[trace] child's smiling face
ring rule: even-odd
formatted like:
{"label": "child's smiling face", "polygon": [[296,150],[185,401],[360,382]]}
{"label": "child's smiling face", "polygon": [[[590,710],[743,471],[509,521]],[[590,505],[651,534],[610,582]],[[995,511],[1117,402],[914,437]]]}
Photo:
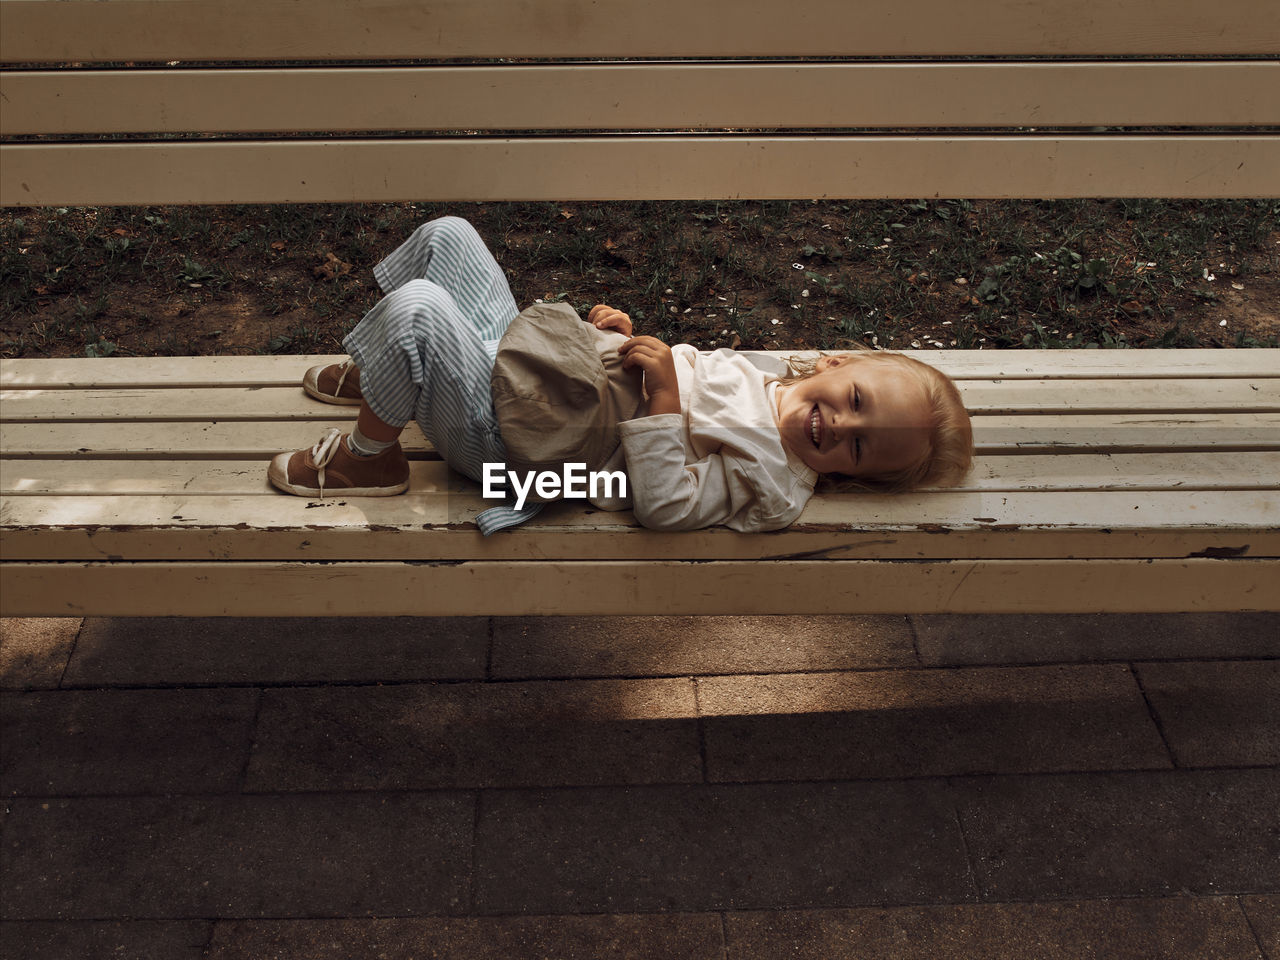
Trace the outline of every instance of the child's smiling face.
{"label": "child's smiling face", "polygon": [[803,381],[778,388],[776,417],[783,444],[818,474],[839,473],[854,477],[880,476],[919,464],[929,453],[930,408],[923,386],[908,370],[896,364],[853,357],[825,356],[818,361],[816,373]]}

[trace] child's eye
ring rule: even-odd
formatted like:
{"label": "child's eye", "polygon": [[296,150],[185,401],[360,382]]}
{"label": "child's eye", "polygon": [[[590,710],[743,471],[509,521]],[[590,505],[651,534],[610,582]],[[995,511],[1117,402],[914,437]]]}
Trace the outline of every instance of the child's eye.
{"label": "child's eye", "polygon": [[860,393],[857,387],[855,387],[854,396],[854,409],[855,411],[859,410],[860,406]]}

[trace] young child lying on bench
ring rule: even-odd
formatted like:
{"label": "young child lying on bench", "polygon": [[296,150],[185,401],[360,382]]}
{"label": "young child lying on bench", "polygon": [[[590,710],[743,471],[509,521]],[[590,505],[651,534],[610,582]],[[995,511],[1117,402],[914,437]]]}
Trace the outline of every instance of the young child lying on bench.
{"label": "young child lying on bench", "polygon": [[[593,496],[591,502],[605,509],[633,509],[640,524],[663,530],[694,529],[721,523],[741,532],[782,528],[797,519],[821,475],[846,488],[892,491],[956,483],[973,460],[970,422],[954,383],[935,368],[903,354],[872,352],[822,356],[812,361],[796,360],[772,377],[741,353],[725,349],[702,353],[686,343],[670,347],[650,336],[634,337],[627,313],[598,304],[584,321],[601,331],[616,331],[621,367],[633,374],[640,408],[616,424],[615,447],[601,469],[626,472],[627,495]],[[390,496],[408,489],[408,464],[397,437],[412,418],[450,466],[480,483],[486,466],[508,460],[490,387],[499,343],[519,313],[502,270],[471,224],[448,216],[423,225],[373,270],[386,295],[343,341],[352,360],[306,371],[303,389],[320,401],[360,406],[355,429],[347,436],[332,428],[313,447],[279,455],[270,464],[269,479],[280,490],[302,496]],[[507,504],[483,511],[476,520],[485,535],[530,518],[542,504]]]}

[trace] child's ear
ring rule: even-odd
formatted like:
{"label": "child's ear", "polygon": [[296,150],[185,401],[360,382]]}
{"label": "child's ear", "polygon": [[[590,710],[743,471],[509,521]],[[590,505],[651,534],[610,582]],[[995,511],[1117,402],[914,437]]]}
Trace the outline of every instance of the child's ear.
{"label": "child's ear", "polygon": [[845,359],[838,355],[827,355],[823,354],[816,362],[814,368],[815,373],[821,373],[833,367],[839,366]]}

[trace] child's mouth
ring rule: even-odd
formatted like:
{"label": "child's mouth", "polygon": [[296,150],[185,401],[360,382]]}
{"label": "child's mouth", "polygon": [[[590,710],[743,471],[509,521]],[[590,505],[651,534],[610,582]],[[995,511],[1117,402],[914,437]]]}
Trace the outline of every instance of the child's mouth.
{"label": "child's mouth", "polygon": [[820,449],[821,433],[821,419],[818,407],[815,405],[811,413],[809,420],[809,427],[810,437],[815,447]]}

